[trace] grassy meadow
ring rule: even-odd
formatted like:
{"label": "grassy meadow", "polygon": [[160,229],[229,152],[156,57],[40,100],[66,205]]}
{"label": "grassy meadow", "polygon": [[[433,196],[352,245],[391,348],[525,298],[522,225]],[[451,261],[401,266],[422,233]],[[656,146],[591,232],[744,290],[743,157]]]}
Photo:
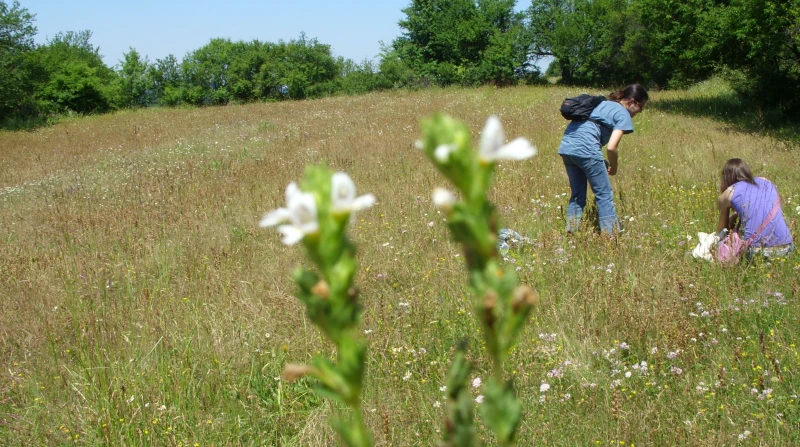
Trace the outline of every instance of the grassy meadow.
{"label": "grassy meadow", "polygon": [[[449,241],[444,217],[431,202],[431,190],[446,183],[413,143],[420,135],[419,120],[441,110],[467,123],[476,138],[489,115],[499,115],[509,139],[524,135],[539,147],[536,158],[499,164],[491,194],[505,226],[531,239],[531,243],[509,251],[506,262],[515,263],[521,280],[539,292],[539,302],[508,364],[526,413],[517,444],[557,446],[800,445],[800,301],[800,256],[730,268],[691,259],[697,231],[714,231],[719,170],[727,158],[740,157],[779,187],[787,220],[797,241],[800,216],[798,128],[770,129],[717,82],[708,82],[685,92],[651,92],[652,104],[634,119],[636,133],[622,138],[619,173],[612,182],[624,232],[613,242],[592,232],[590,208],[584,230],[568,238],[564,230],[569,187],[557,149],[566,122],[556,111],[562,99],[580,91],[561,87],[449,89],[198,109],[151,109],[70,120],[33,132],[0,132],[0,445],[17,446],[329,446],[339,442],[329,422],[342,408],[315,395],[313,380],[285,381],[279,377],[284,363],[306,363],[314,353],[331,354],[332,348],[306,319],[289,274],[297,264],[308,264],[301,246],[284,247],[277,232],[256,226],[263,213],[284,205],[285,185],[302,177],[305,165],[324,162],[351,175],[361,194],[374,193],[379,203],[355,216],[350,234],[358,246],[364,336],[370,345],[364,402],[366,420],[379,446],[435,446],[444,409],[441,388],[456,343],[467,337],[477,379],[488,371],[459,248]],[[491,438],[481,426],[478,431],[490,446]]]}

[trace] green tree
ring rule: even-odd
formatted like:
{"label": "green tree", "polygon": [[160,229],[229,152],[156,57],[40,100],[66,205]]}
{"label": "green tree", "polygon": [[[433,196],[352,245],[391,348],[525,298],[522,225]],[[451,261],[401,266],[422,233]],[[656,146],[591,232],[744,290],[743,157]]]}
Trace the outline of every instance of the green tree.
{"label": "green tree", "polygon": [[159,104],[174,106],[182,103],[184,86],[181,68],[181,64],[174,55],[170,54],[163,59],[156,59],[155,63],[148,67],[148,77],[153,81],[153,93],[154,101]]}
{"label": "green tree", "polygon": [[118,72],[120,86],[121,104],[130,107],[142,107],[153,103],[155,99],[153,89],[154,85],[153,75],[150,64],[147,58],[142,59],[139,54],[135,49],[131,48],[125,55]]}
{"label": "green tree", "polygon": [[186,55],[181,64],[181,69],[186,87],[184,94],[186,101],[195,105],[211,105],[226,104],[232,98],[229,86],[229,68],[231,64],[231,54],[233,43],[228,39],[217,39],[212,40],[204,46]]}
{"label": "green tree", "polygon": [[38,48],[35,52],[35,63],[39,65],[43,71],[43,77],[38,82],[36,97],[43,102],[51,113],[61,113],[69,111],[80,113],[90,113],[105,112],[117,107],[120,98],[116,72],[104,64],[98,50],[90,43],[91,31],[58,33],[45,45]]}
{"label": "green tree", "polygon": [[339,72],[338,81],[338,90],[348,94],[359,94],[382,89],[390,88],[392,85],[382,73],[378,72],[374,63],[370,60],[366,59],[359,65],[350,59],[345,59],[339,56],[336,60],[337,68]]}
{"label": "green tree", "polygon": [[32,67],[27,57],[34,47],[33,39],[37,30],[33,24],[35,16],[20,6],[19,2],[15,1],[9,6],[5,1],[0,0],[0,123],[10,118],[29,116],[35,112],[36,106],[32,99],[34,89]]}
{"label": "green tree", "polygon": [[402,12],[407,16],[398,23],[405,31],[403,35],[393,41],[390,52],[385,52],[381,67],[387,69],[388,78],[395,82],[403,77],[407,67],[414,71],[413,79],[424,81],[428,79],[440,85],[459,83],[468,85],[490,82],[501,84],[512,83],[533,66],[529,64],[528,47],[521,38],[525,30],[522,25],[522,16],[514,12],[514,0],[414,0]]}
{"label": "green tree", "polygon": [[259,70],[257,87],[262,97],[267,98],[287,98],[300,99],[318,97],[334,93],[339,72],[336,61],[332,55],[330,46],[320,43],[316,38],[309,39],[302,33],[300,37],[287,43],[282,41],[276,44],[270,44],[266,46],[265,59]]}
{"label": "green tree", "polygon": [[724,65],[734,71],[734,88],[747,99],[764,108],[776,108],[784,114],[792,116],[800,116],[800,0],[731,0],[728,5],[718,5],[713,12],[719,23],[719,27],[728,38],[729,43],[725,49]]}

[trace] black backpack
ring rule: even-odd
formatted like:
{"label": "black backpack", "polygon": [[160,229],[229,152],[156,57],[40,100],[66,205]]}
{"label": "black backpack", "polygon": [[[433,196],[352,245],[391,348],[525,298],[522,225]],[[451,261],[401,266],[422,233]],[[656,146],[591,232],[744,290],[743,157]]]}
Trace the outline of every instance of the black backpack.
{"label": "black backpack", "polygon": [[588,120],[593,110],[603,101],[607,99],[605,96],[594,96],[586,94],[582,94],[575,97],[565,99],[560,106],[561,115],[566,119],[583,121]]}

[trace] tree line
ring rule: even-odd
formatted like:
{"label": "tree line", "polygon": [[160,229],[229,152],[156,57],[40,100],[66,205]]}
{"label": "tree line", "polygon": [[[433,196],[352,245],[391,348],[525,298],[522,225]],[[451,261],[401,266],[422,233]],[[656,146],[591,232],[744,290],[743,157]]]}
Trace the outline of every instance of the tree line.
{"label": "tree line", "polygon": [[544,82],[536,63],[543,58],[554,58],[546,74],[556,76],[565,84],[609,88],[637,81],[652,88],[682,88],[716,75],[726,78],[736,91],[756,107],[777,110],[788,116],[800,115],[800,0],[532,0],[527,9],[517,9],[515,0],[410,0],[399,23],[403,34],[382,46],[378,62],[367,60],[360,63],[332,55],[331,46],[304,35],[286,42],[237,41],[215,39],[179,59],[173,55],[151,61],[131,47],[115,67],[108,67],[91,41],[91,31],[65,31],[39,45],[34,43],[36,16],[18,3],[0,0],[0,123],[40,120],[69,113],[90,114],[131,107],[190,105],[196,106],[270,100],[299,99],[399,88],[457,85],[514,85]]}

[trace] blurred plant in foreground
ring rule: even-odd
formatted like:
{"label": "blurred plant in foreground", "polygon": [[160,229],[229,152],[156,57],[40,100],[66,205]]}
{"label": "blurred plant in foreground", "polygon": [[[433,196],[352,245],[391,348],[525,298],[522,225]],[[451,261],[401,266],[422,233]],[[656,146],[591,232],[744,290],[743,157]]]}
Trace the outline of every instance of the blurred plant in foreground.
{"label": "blurred plant in foreground", "polygon": [[[516,432],[521,420],[522,408],[515,395],[512,381],[504,379],[503,365],[538,296],[528,286],[519,286],[515,270],[510,266],[501,266],[497,248],[497,217],[495,209],[486,197],[496,164],[499,160],[522,160],[533,156],[538,152],[527,139],[519,138],[507,144],[500,120],[493,115],[489,118],[482,132],[478,152],[472,150],[469,131],[465,125],[443,114],[438,114],[422,123],[423,138],[416,144],[460,193],[461,199],[448,189],[438,188],[433,192],[433,202],[447,213],[448,226],[453,239],[462,245],[469,274],[470,287],[476,298],[476,312],[482,325],[487,352],[492,362],[492,376],[487,380],[484,399],[480,411],[483,420],[496,437],[499,446],[513,445]],[[466,347],[463,343],[457,350],[446,381],[448,404],[443,437],[445,446],[472,446],[475,442],[475,431],[472,413],[472,403],[467,384],[470,366],[466,359]]]}
{"label": "blurred plant in foreground", "polygon": [[352,421],[337,420],[334,424],[347,446],[363,447],[372,445],[372,438],[365,425],[361,411],[360,395],[362,390],[364,367],[367,347],[365,342],[357,337],[355,329],[361,318],[361,309],[357,300],[357,290],[352,286],[356,269],[355,248],[345,235],[352,213],[375,204],[375,197],[369,194],[356,198],[356,188],[350,177],[344,172],[331,173],[325,166],[307,167],[306,176],[301,185],[290,183],[286,189],[286,206],[267,213],[260,222],[261,227],[275,226],[283,236],[282,243],[291,245],[302,242],[321,275],[298,266],[292,277],[299,287],[298,298],[305,304],[308,317],[337,348],[336,362],[320,356],[315,356],[311,365],[286,364],[283,374],[287,380],[294,380],[305,375],[314,376],[319,382],[318,394],[345,403],[352,411]]}

